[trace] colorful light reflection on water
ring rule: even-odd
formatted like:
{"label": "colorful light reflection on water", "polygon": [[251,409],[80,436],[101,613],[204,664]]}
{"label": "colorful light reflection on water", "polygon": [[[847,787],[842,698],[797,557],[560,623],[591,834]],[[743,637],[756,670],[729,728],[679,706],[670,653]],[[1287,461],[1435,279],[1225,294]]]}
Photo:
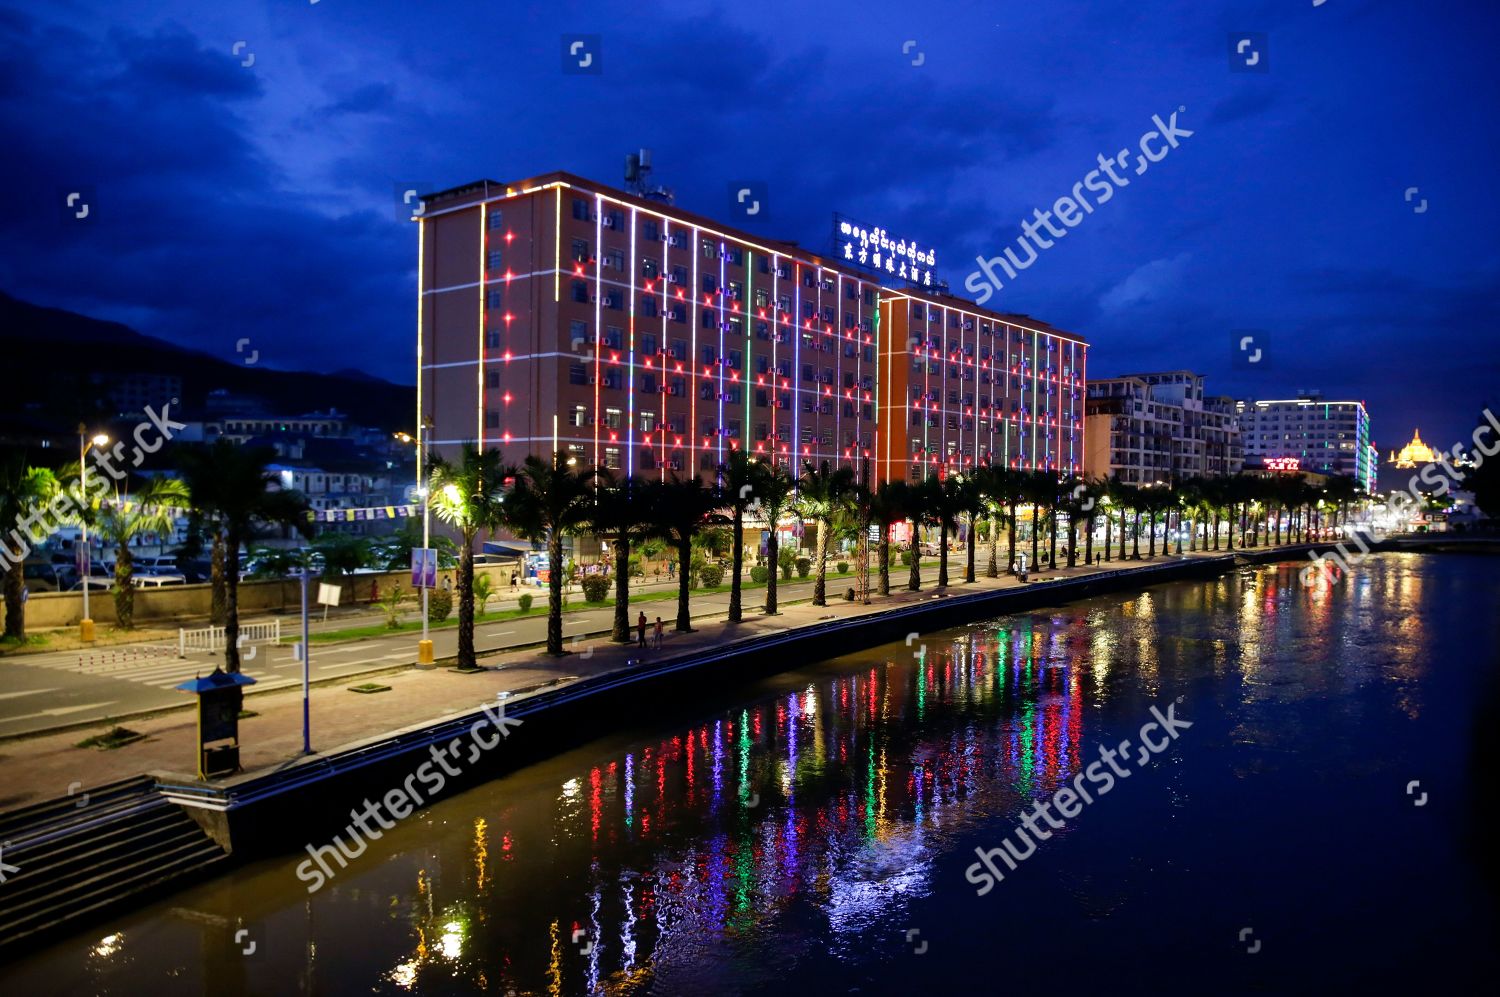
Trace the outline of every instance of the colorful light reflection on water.
{"label": "colorful light reflection on water", "polygon": [[[265,862],[57,948],[43,960],[101,993],[147,977],[170,989],[194,978],[193,960],[207,958],[217,992],[261,989],[425,993],[758,993],[856,989],[881,993],[986,983],[1003,957],[1008,980],[1035,982],[1084,943],[1115,972],[1146,971],[1153,953],[1204,975],[1276,971],[1271,960],[1247,965],[1232,936],[1252,918],[1286,950],[1308,881],[1369,906],[1348,849],[1382,851],[1414,831],[1400,787],[1413,771],[1451,802],[1466,793],[1461,756],[1476,680],[1459,669],[1434,669],[1456,620],[1468,619],[1464,641],[1493,655],[1500,642],[1483,607],[1487,580],[1472,563],[1390,555],[1331,591],[1302,589],[1294,567],[1261,569],[1005,619],[803,669],[733,692],[689,722],[632,715],[621,732],[438,805],[374,844],[360,863],[309,900],[285,861]],[[961,875],[976,846],[996,846],[1028,801],[1047,796],[1145,718],[1147,705],[1182,694],[1197,729],[1158,764],[1082,815],[989,898],[978,899]],[[1462,814],[1449,805],[1442,843],[1425,845],[1426,883],[1398,889],[1399,903],[1445,937],[1494,927],[1460,885]],[[265,936],[261,961],[240,958],[205,921],[173,917],[190,907]],[[1357,922],[1324,938],[1321,950],[1358,943]],[[913,927],[935,950],[919,958]],[[1305,846],[1280,840],[1296,824]]]}

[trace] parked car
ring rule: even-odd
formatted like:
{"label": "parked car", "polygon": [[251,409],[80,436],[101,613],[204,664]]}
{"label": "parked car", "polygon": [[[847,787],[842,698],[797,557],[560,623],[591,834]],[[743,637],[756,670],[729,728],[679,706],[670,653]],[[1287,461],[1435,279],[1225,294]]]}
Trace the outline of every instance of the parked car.
{"label": "parked car", "polygon": [[[88,587],[90,591],[107,591],[113,588],[113,583],[111,578],[90,577],[88,580]],[[68,591],[82,591],[85,585],[83,580],[76,581],[69,587]]]}
{"label": "parked car", "polygon": [[48,561],[37,559],[23,561],[23,582],[27,590],[33,592],[56,592],[66,588],[65,574],[59,568]]}
{"label": "parked car", "polygon": [[180,573],[178,558],[174,555],[159,555],[157,556],[135,558],[133,563],[135,571],[145,574],[158,574],[162,573],[173,574]]}
{"label": "parked car", "polygon": [[144,589],[186,584],[186,578],[180,574],[144,574],[133,577],[133,584],[137,587]]}

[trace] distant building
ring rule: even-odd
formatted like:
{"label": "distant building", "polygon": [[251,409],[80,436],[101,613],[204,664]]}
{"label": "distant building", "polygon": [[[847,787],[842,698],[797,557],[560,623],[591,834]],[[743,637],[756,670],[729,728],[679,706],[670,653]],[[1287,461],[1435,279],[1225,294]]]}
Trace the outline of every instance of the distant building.
{"label": "distant building", "polygon": [[1369,416],[1363,401],[1330,401],[1313,392],[1296,398],[1280,400],[1244,400],[1236,403],[1240,430],[1246,458],[1297,458],[1302,469],[1319,473],[1352,477],[1366,490],[1374,488],[1376,473],[1376,454],[1370,443]]}
{"label": "distant building", "polygon": [[96,395],[105,398],[115,418],[144,416],[147,406],[158,412],[182,396],[182,380],[179,376],[151,373],[125,372],[116,374],[96,373],[90,376]]}
{"label": "distant building", "polygon": [[1413,469],[1432,462],[1438,459],[1438,453],[1424,443],[1420,437],[1420,431],[1416,430],[1410,443],[1406,444],[1399,453],[1392,452],[1390,458],[1391,463],[1398,469]]}
{"label": "distant building", "polygon": [[1115,478],[1132,485],[1158,484],[1191,477],[1214,477],[1238,474],[1244,459],[1232,400],[1222,396],[1204,396],[1203,377],[1187,370],[1124,375],[1089,382],[1087,391],[1084,472],[1090,478]]}

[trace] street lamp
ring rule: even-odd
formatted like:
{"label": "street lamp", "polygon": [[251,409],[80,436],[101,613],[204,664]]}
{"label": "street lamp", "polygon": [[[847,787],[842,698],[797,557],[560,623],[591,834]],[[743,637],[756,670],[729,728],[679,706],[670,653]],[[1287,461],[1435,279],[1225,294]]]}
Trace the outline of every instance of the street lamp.
{"label": "street lamp", "polygon": [[[95,630],[90,611],[91,562],[86,515],[81,521],[80,542],[82,553],[80,571],[83,583],[83,610],[80,622],[80,641],[89,642],[95,640]],[[106,434],[100,433],[86,440],[86,426],[80,422],[78,427],[80,446],[80,492],[86,497],[88,493],[87,478],[87,453],[90,445],[100,447],[105,446],[111,441]]]}
{"label": "street lamp", "polygon": [[[429,489],[426,477],[426,451],[427,439],[433,424],[431,419],[424,416],[420,420],[416,437],[404,432],[393,433],[395,439],[403,443],[415,444],[417,460],[415,493],[422,501],[423,532],[422,547],[424,552],[430,548],[430,516]],[[421,584],[421,615],[422,633],[418,649],[418,665],[430,665],[434,663],[433,645],[429,635],[429,591],[426,585]],[[419,576],[425,583],[425,559]]]}

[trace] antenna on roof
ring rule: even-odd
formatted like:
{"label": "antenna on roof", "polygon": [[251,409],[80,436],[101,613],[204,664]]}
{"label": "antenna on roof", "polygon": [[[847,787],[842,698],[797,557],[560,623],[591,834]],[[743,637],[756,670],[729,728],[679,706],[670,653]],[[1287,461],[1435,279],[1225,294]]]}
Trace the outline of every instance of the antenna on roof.
{"label": "antenna on roof", "polygon": [[670,204],[674,201],[673,192],[668,188],[652,183],[650,179],[652,168],[652,154],[650,149],[642,148],[639,151],[627,154],[625,162],[625,182],[627,190],[641,197]]}

